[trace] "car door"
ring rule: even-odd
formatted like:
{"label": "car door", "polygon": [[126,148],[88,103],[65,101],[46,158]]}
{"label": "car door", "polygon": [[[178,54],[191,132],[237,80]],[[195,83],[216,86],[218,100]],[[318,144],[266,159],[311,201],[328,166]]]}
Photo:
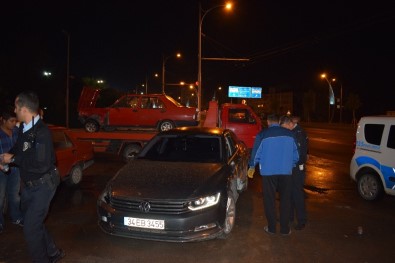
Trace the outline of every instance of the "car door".
{"label": "car door", "polygon": [[62,178],[68,175],[71,169],[76,162],[76,150],[72,142],[67,136],[63,130],[52,130],[52,136],[56,157],[56,162],[57,168],[59,171]]}
{"label": "car door", "polygon": [[385,127],[383,134],[383,138],[381,148],[380,159],[378,159],[381,164],[380,168],[385,180],[385,187],[395,195],[395,188],[394,190],[395,185],[394,178],[395,170],[394,172],[395,166],[395,125],[388,124]]}
{"label": "car door", "polygon": [[108,113],[108,125],[111,126],[121,126],[119,127],[126,126],[124,127],[131,126],[139,126],[139,114],[140,95],[126,95],[120,99],[109,108]]}
{"label": "car door", "polygon": [[138,119],[139,126],[152,127],[156,127],[157,124],[159,120],[165,119],[166,106],[165,105],[161,98],[157,96],[142,96],[139,107],[139,113],[137,117]]}

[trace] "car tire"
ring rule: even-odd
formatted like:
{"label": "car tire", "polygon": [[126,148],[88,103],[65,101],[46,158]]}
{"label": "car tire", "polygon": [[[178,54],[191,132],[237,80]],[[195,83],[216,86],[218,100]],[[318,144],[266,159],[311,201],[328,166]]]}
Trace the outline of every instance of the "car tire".
{"label": "car tire", "polygon": [[141,150],[142,147],[140,145],[134,144],[130,144],[126,146],[122,152],[122,158],[124,162],[128,162],[134,159]]}
{"label": "car tire", "polygon": [[223,228],[223,230],[219,238],[224,239],[226,239],[230,234],[235,224],[236,214],[236,205],[234,197],[232,192],[230,190],[228,193],[226,208],[226,212]]}
{"label": "car tire", "polygon": [[367,172],[358,178],[357,185],[358,192],[360,196],[364,199],[368,201],[374,201],[380,199],[380,197],[382,197],[384,189],[381,181],[378,175],[375,174],[371,172]]}
{"label": "car tire", "polygon": [[175,128],[175,126],[173,122],[169,120],[166,120],[162,121],[159,125],[159,126],[158,130],[161,131],[165,131]]}
{"label": "car tire", "polygon": [[99,124],[94,120],[87,120],[84,125],[84,127],[87,132],[91,132],[91,133],[99,131]]}
{"label": "car tire", "polygon": [[83,171],[81,166],[79,165],[75,165],[71,170],[67,179],[67,184],[70,185],[75,185],[79,184],[82,180]]}

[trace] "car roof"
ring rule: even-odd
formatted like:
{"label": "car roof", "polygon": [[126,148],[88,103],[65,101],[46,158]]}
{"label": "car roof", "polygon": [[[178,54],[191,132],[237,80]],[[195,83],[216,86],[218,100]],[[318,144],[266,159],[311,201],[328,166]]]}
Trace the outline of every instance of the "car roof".
{"label": "car roof", "polygon": [[160,132],[159,135],[206,135],[210,136],[214,135],[218,136],[218,135],[222,136],[226,131],[229,131],[226,129],[217,128],[205,127],[179,127],[166,131]]}
{"label": "car roof", "polygon": [[361,117],[360,122],[360,123],[364,122],[375,122],[373,123],[382,122],[395,122],[395,116],[382,115],[379,115],[375,116],[367,116]]}

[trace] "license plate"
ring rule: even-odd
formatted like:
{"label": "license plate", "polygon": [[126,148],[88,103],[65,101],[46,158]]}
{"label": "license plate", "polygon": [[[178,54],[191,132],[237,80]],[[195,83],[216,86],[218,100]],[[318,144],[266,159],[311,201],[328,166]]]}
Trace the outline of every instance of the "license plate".
{"label": "license plate", "polygon": [[145,219],[143,218],[124,217],[124,225],[132,227],[144,228],[153,229],[164,229],[165,225],[164,220]]}

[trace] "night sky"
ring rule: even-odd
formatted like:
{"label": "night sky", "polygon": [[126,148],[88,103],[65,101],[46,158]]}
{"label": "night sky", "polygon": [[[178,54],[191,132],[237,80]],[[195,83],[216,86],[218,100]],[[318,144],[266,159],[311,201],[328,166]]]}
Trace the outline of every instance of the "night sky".
{"label": "night sky", "polygon": [[[392,100],[394,91],[395,31],[395,9],[389,1],[322,1],[293,1],[239,0],[234,2],[234,8],[229,14],[219,7],[207,13],[203,21],[203,57],[248,58],[250,62],[203,61],[202,67],[204,104],[218,86],[226,87],[230,85],[272,87],[287,91],[304,92],[312,88],[327,97],[329,85],[318,76],[324,72],[338,80],[334,88],[337,97],[341,83],[345,98],[349,92],[358,93],[363,104],[358,114],[382,114],[389,110],[395,110]],[[180,51],[184,57],[180,60],[169,58],[166,63],[166,83],[197,82],[198,26],[198,0],[129,1],[99,0],[90,1],[15,1],[3,5],[0,11],[1,44],[0,55],[0,90],[3,102],[6,96],[13,98],[17,92],[27,89],[37,90],[43,101],[60,99],[59,104],[64,105],[67,52],[67,33],[70,37],[70,50],[71,100],[76,103],[81,86],[81,78],[87,77],[105,80],[108,86],[124,91],[133,91],[147,81],[150,94],[161,92],[160,80],[154,78],[153,73],[161,73],[163,55],[168,56]],[[224,2],[219,1],[201,0],[201,6],[206,10]],[[182,87],[170,86],[165,89],[170,94],[179,92]],[[45,69],[53,73],[50,80],[41,75]]]}

